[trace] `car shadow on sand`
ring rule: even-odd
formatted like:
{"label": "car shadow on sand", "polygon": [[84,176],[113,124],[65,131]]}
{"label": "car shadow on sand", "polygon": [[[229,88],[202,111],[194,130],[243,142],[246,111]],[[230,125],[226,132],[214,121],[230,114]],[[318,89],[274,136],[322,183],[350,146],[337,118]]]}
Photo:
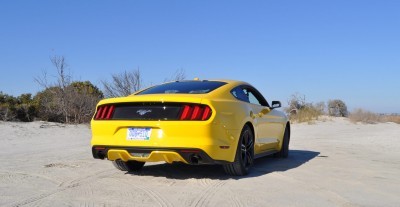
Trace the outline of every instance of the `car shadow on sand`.
{"label": "car shadow on sand", "polygon": [[289,157],[285,159],[279,158],[275,158],[271,156],[256,159],[253,167],[248,175],[244,176],[230,176],[225,174],[222,166],[218,165],[188,165],[180,163],[168,164],[145,165],[141,171],[133,173],[126,173],[127,175],[144,176],[165,177],[171,179],[177,179],[181,180],[190,179],[202,179],[204,178],[220,180],[234,179],[238,179],[262,176],[274,172],[285,171],[299,167],[318,156],[319,152],[304,150],[290,150]]}

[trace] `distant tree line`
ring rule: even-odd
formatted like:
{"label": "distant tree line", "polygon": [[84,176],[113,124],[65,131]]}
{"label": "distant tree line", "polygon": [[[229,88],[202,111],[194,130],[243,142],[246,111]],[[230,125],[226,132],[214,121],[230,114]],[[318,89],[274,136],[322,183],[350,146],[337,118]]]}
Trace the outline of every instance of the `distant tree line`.
{"label": "distant tree line", "polygon": [[[89,81],[77,81],[73,79],[69,72],[69,68],[64,56],[52,56],[50,60],[57,73],[53,81],[49,79],[46,72],[35,78],[35,81],[44,89],[33,96],[28,93],[15,97],[7,94],[0,91],[0,120],[7,121],[19,121],[28,122],[38,120],[65,123],[88,123],[91,119],[95,111],[96,104],[102,99],[112,97],[127,96],[143,88],[143,80],[139,69],[131,71],[126,71],[111,75],[113,81],[102,81],[103,91]],[[185,74],[182,69],[177,71],[173,77],[169,79],[165,79],[165,81],[181,80],[185,79]]]}
{"label": "distant tree line", "polygon": [[32,98],[32,94],[23,94],[17,97],[14,97],[9,95],[2,92],[0,92],[0,119],[4,121],[13,121],[17,120],[24,121],[33,121],[34,119],[37,115],[37,108],[35,102]]}
{"label": "distant tree line", "polygon": [[[28,122],[38,120],[65,123],[88,123],[91,119],[95,111],[95,107],[99,100],[105,98],[127,96],[143,88],[143,79],[139,69],[113,74],[111,74],[111,81],[106,80],[100,81],[103,87],[103,91],[89,81],[77,81],[73,79],[69,72],[69,68],[64,56],[54,56],[49,59],[56,70],[56,74],[51,81],[46,72],[34,79],[43,89],[35,95],[29,94],[23,94],[16,97],[0,92],[0,120],[7,121],[21,121]],[[292,95],[288,101],[288,106],[285,110],[292,121],[303,122],[307,122],[318,119],[318,117],[325,114],[338,117],[347,117],[349,114],[345,102],[339,99],[330,100],[326,103],[322,102],[315,103],[307,102],[305,95],[297,94]],[[166,82],[170,81],[183,80],[186,78],[184,69],[177,70],[170,78],[163,79]]]}

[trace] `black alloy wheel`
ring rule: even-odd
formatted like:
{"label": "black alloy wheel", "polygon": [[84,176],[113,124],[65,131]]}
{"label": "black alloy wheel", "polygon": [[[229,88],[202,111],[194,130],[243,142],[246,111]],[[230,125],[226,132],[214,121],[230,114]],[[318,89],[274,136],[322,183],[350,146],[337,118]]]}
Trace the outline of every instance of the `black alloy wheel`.
{"label": "black alloy wheel", "polygon": [[281,158],[287,158],[289,154],[289,150],[290,134],[290,128],[287,126],[286,126],[284,134],[282,146],[280,151],[274,154],[274,157]]}
{"label": "black alloy wheel", "polygon": [[237,176],[241,176],[246,175],[248,174],[251,167],[254,163],[254,137],[253,133],[251,129],[248,125],[245,125],[241,133],[236,153],[235,160],[233,163],[225,164],[224,167],[225,172],[230,175]]}

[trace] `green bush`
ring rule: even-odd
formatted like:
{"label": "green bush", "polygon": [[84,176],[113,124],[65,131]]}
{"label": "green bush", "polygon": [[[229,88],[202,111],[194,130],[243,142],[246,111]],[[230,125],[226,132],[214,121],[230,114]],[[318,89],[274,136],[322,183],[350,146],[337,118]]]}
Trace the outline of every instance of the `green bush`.
{"label": "green bush", "polygon": [[60,94],[61,89],[58,87],[49,87],[42,91],[37,93],[35,97],[34,96],[34,100],[38,107],[38,111],[37,114],[39,119],[44,121],[59,122],[64,122],[63,119],[63,111],[59,104],[59,99],[57,94]]}
{"label": "green bush", "polygon": [[0,119],[4,121],[22,121],[26,122],[33,121],[36,115],[37,109],[37,107],[34,102],[31,94],[23,94],[17,97],[14,97],[4,93],[0,92]]}
{"label": "green bush", "polygon": [[50,87],[40,92],[35,96],[35,100],[38,105],[38,116],[41,120],[65,123],[84,123],[89,122],[95,110],[95,107],[99,100],[103,98],[103,95],[101,91],[89,81],[75,81],[64,88],[58,87]]}

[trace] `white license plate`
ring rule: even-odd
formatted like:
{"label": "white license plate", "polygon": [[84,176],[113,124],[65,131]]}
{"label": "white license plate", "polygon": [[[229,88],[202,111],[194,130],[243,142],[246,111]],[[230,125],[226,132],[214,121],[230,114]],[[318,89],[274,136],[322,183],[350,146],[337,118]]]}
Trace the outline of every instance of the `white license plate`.
{"label": "white license plate", "polygon": [[151,128],[128,128],[127,133],[127,140],[143,140],[145,141],[150,139],[151,133]]}

